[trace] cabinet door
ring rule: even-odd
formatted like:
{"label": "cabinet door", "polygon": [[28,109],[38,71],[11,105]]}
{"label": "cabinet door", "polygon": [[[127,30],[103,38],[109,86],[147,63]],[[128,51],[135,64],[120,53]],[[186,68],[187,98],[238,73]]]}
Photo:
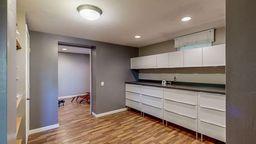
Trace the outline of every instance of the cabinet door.
{"label": "cabinet door", "polygon": [[170,68],[183,67],[183,52],[181,51],[175,51],[177,52],[173,52],[169,53],[169,66]]}
{"label": "cabinet door", "polygon": [[156,68],[157,66],[157,59],[156,55],[151,55],[149,56],[145,56],[141,57],[141,69],[145,69]]}
{"label": "cabinet door", "polygon": [[185,50],[183,51],[184,57],[184,67],[201,67],[202,65],[202,48],[194,48],[196,49]]}
{"label": "cabinet door", "polygon": [[131,61],[131,69],[140,69],[142,65],[142,58],[141,57],[137,57],[135,58],[131,58],[130,63]]}
{"label": "cabinet door", "polygon": [[157,57],[157,68],[168,68],[168,64],[169,54],[168,53],[165,53],[156,55]]}
{"label": "cabinet door", "polygon": [[226,55],[225,50],[225,44],[221,44],[223,45],[218,45],[210,47],[203,48],[203,66],[225,66],[226,60],[225,60],[226,58],[225,53]]}

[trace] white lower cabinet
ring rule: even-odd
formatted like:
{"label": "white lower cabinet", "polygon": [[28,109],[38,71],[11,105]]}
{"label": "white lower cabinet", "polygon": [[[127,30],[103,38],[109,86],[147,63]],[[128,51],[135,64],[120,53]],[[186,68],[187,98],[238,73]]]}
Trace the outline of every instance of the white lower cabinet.
{"label": "white lower cabinet", "polygon": [[181,126],[208,136],[219,140],[225,142],[226,140],[226,103],[226,99],[225,95],[209,93],[189,91],[187,90],[170,89],[162,88],[147,86],[142,86],[127,84],[126,87],[126,106],[140,111],[147,114],[154,116],[167,121]]}
{"label": "white lower cabinet", "polygon": [[157,117],[161,119],[163,119],[163,112],[162,108],[154,107],[154,106],[142,103],[142,112],[143,112],[150,115]]}
{"label": "white lower cabinet", "polygon": [[197,131],[197,93],[195,92],[182,90],[166,89],[164,91],[164,119],[169,122],[176,123],[174,124],[180,125],[186,128],[190,129],[194,131]]}
{"label": "white lower cabinet", "polygon": [[163,88],[151,87],[146,86],[142,86],[141,89],[141,98],[142,108],[142,112],[159,118],[163,119]]}
{"label": "white lower cabinet", "polygon": [[226,110],[225,105],[226,97],[225,95],[217,94],[203,93],[199,93],[199,97],[198,98],[199,102],[198,115],[198,132],[199,132],[210,137],[217,139],[221,141],[226,142]]}
{"label": "white lower cabinet", "polygon": [[138,102],[140,103],[141,102],[141,98],[140,94],[131,92],[126,92],[126,99]]}
{"label": "white lower cabinet", "polygon": [[159,98],[146,95],[142,95],[141,98],[141,102],[144,104],[158,108],[162,109],[163,102],[162,98]]}
{"label": "white lower cabinet", "polygon": [[217,126],[213,124],[207,123],[202,121],[197,125],[199,125],[198,132],[202,134],[216,139],[221,141],[226,142],[226,128],[224,127]]}
{"label": "white lower cabinet", "polygon": [[172,123],[176,124],[189,129],[195,131],[197,131],[197,118],[193,118],[182,115],[176,113],[170,112],[166,110],[164,112],[164,120],[165,120]]}
{"label": "white lower cabinet", "polygon": [[127,106],[134,109],[141,111],[141,107],[142,109],[141,105],[141,104],[142,103],[138,102],[132,100],[126,99],[126,106]]}

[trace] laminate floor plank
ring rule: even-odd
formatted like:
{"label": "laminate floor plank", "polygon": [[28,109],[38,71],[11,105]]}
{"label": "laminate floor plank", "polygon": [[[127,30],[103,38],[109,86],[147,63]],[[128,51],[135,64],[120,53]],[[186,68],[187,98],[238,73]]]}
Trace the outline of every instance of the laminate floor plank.
{"label": "laminate floor plank", "polygon": [[75,102],[71,103],[70,100],[66,100],[65,106],[59,108],[59,121],[60,127],[56,129],[34,134],[29,136],[29,144],[213,144],[216,142],[213,140],[206,140],[203,142],[201,142],[195,138],[195,133],[185,129],[179,127],[174,125],[170,125],[167,127],[163,125],[161,120],[148,116],[142,117],[139,112],[133,111],[128,111],[115,114],[104,117],[98,118],[93,117],[89,113],[90,106],[87,104],[79,104]]}

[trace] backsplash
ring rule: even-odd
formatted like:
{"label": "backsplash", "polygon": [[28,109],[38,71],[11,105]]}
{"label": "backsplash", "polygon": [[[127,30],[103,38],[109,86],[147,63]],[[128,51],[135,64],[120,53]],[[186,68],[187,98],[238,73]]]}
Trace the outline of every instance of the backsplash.
{"label": "backsplash", "polygon": [[175,73],[139,73],[139,79],[152,80],[161,80],[174,81],[174,77],[176,77],[176,81],[181,82],[188,82],[199,83],[216,84],[226,84],[226,75],[222,73],[212,74],[199,74],[195,73],[193,74]]}

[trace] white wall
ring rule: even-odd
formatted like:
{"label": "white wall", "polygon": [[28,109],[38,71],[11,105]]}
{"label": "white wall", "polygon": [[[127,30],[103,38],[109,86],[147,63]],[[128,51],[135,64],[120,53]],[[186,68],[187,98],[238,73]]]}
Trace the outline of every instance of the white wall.
{"label": "white wall", "polygon": [[59,53],[58,58],[58,77],[59,93],[59,97],[64,96],[83,94],[90,91],[90,56],[85,54],[62,53],[61,53]]}

